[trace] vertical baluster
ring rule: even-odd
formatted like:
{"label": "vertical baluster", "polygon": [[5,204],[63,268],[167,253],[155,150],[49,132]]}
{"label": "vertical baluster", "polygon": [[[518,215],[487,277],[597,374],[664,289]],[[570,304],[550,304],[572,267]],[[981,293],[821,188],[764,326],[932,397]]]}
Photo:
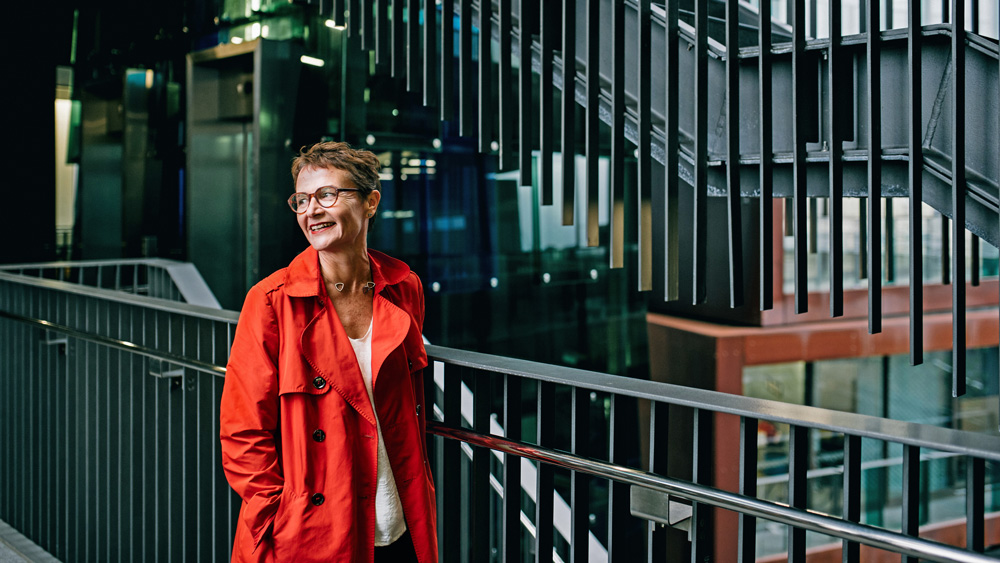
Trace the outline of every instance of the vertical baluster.
{"label": "vertical baluster", "polygon": [[[361,14],[363,10],[362,5],[366,4],[368,0],[348,0],[345,8],[346,12],[344,19],[345,31],[348,37],[352,37],[360,33],[360,29],[362,22]],[[351,14],[358,14],[352,18]]]}
{"label": "vertical baluster", "polygon": [[[626,560],[626,555],[629,551],[626,526],[630,516],[630,497],[629,486],[612,480],[608,486],[608,531],[607,560],[612,563]],[[628,453],[626,449],[624,436],[626,431],[617,417],[620,409],[618,403],[622,400],[616,395],[611,395],[609,413],[609,460],[612,464],[625,465]]]}
{"label": "vertical baluster", "polygon": [[830,0],[828,13],[830,45],[828,49],[828,102],[829,110],[827,127],[829,136],[829,204],[828,215],[829,237],[830,305],[830,317],[838,317],[843,315],[843,137],[843,106],[838,89],[833,85],[838,83],[841,69],[842,48],[841,44],[842,28],[842,0]]}
{"label": "vertical baluster", "polygon": [[708,76],[709,0],[695,0],[694,91],[695,108],[694,125],[694,184],[693,275],[692,299],[694,304],[703,303],[706,297],[707,207],[708,114],[707,104]]}
{"label": "vertical baluster", "polygon": [[541,0],[540,5],[540,22],[539,29],[540,51],[539,102],[539,154],[537,168],[541,205],[553,205],[553,198],[552,159],[553,155],[553,119],[554,115],[552,78],[553,72],[553,36],[556,32],[553,15],[553,1]]}
{"label": "vertical baluster", "polygon": [[[650,402],[649,447],[649,472],[666,476],[668,469],[669,444],[668,440],[669,422],[669,403]],[[647,563],[661,562],[669,560],[667,552],[667,531],[665,527],[651,520],[647,525]]]}
{"label": "vertical baluster", "polygon": [[513,149],[513,139],[514,123],[513,104],[511,56],[512,50],[512,36],[513,32],[511,22],[512,0],[498,0],[499,18],[499,29],[498,76],[497,87],[499,107],[498,131],[499,159],[499,170],[510,170],[515,163],[516,153]]}
{"label": "vertical baluster", "polygon": [[882,281],[881,248],[881,120],[880,55],[880,17],[878,0],[865,0],[869,25],[867,37],[867,55],[868,153],[867,242],[868,298],[869,334],[881,333],[881,285]]}
{"label": "vertical baluster", "polygon": [[[807,499],[808,483],[807,479],[808,459],[808,429],[804,427],[792,426],[789,445],[789,470],[788,501],[790,506],[805,509],[807,505]],[[806,559],[805,529],[790,526],[788,533],[788,545],[789,563],[804,563]]]}
{"label": "vertical baluster", "polygon": [[952,184],[952,287],[953,333],[952,350],[953,354],[952,391],[954,397],[963,396],[966,390],[966,359],[965,354],[966,336],[965,249],[965,202],[966,186],[965,163],[965,77],[966,73],[965,50],[965,1],[952,1],[952,61],[953,65],[952,82]]}
{"label": "vertical baluster", "polygon": [[534,0],[520,0],[519,23],[518,27],[519,35],[519,110],[520,114],[519,127],[519,185],[524,186],[532,186],[532,160],[533,134],[532,109],[533,102],[532,95],[533,88],[532,83],[531,53],[532,37],[532,19]]}
{"label": "vertical baluster", "polygon": [[[521,507],[521,458],[505,452],[503,474],[502,541],[502,560],[506,563],[518,563],[522,562],[521,551],[521,525],[520,521]],[[521,441],[521,380],[516,375],[504,374],[504,425],[506,438],[515,441]]]}
{"label": "vertical baluster", "polygon": [[[844,435],[843,508],[843,519],[852,522],[860,522],[861,508],[861,454],[862,442],[860,436],[850,435]],[[842,545],[843,563],[858,563],[860,559],[860,544],[847,540],[843,540]]]}
{"label": "vertical baluster", "polygon": [[[348,28],[348,33],[355,33],[360,32],[361,36],[361,48],[366,51],[370,51],[375,48],[375,17],[371,7],[374,2],[363,1],[356,9],[360,11],[358,11],[348,18],[351,22]],[[351,8],[356,8],[352,3]]]}
{"label": "vertical baluster", "polygon": [[420,0],[407,0],[407,16],[406,27],[407,31],[406,54],[407,65],[406,76],[407,92],[413,92],[419,89],[421,80],[420,61],[420,41],[421,37],[420,30]]}
{"label": "vertical baluster", "polygon": [[[375,49],[375,29],[373,7],[373,2],[363,1],[358,9],[362,11],[350,18],[352,21],[352,27],[354,27],[353,23],[357,22],[361,39],[361,47],[365,52]],[[424,0],[428,2],[433,0]]]}
{"label": "vertical baluster", "polygon": [[760,310],[769,310],[773,308],[773,183],[772,142],[773,128],[772,120],[771,31],[771,2],[759,2],[758,32],[759,54],[758,64],[759,106],[760,131],[759,135],[760,155],[759,175],[760,195],[759,201],[760,229],[759,233],[760,245]]}
{"label": "vertical baluster", "polygon": [[587,246],[594,247],[599,245],[599,220],[598,216],[599,204],[599,177],[600,135],[599,102],[600,90],[600,31],[601,27],[600,10],[601,0],[585,0],[587,13],[586,18],[587,25],[586,34],[587,51],[586,58],[586,92],[585,139],[587,206]]}
{"label": "vertical baluster", "polygon": [[391,4],[391,76],[395,78],[402,78],[405,72],[406,58],[406,30],[404,20],[404,0],[390,0]]}
{"label": "vertical baluster", "polygon": [[[711,438],[713,412],[703,409],[694,409],[693,459],[692,480],[695,484],[707,485],[711,484],[713,446]],[[691,532],[692,541],[691,548],[691,562],[711,561],[713,557],[712,550],[713,535],[712,526],[712,506],[692,501]]]}
{"label": "vertical baluster", "polygon": [[[490,469],[492,450],[486,447],[474,447],[471,486],[471,512],[474,516],[471,523],[471,561],[489,561],[491,557],[490,532],[491,517],[487,516],[491,513],[490,500]],[[490,417],[492,390],[490,372],[474,373],[475,378],[474,382],[473,429],[480,434],[490,434]]]}
{"label": "vertical baluster", "polygon": [[562,225],[573,225],[576,199],[575,184],[576,126],[576,99],[576,0],[563,0],[562,25],[562,43],[563,81],[561,101],[561,139],[560,143],[563,205],[562,212]]}
{"label": "vertical baluster", "polygon": [[652,87],[651,79],[652,35],[650,0],[639,0],[638,21],[639,32],[637,49],[638,59],[638,163],[636,219],[638,250],[638,291],[647,291],[652,289],[652,220],[651,215],[652,185],[651,181],[652,163],[651,149],[652,111],[651,95]]}
{"label": "vertical baluster", "polygon": [[894,213],[893,198],[885,198],[885,215],[884,219],[885,237],[885,269],[886,273],[885,278],[888,283],[894,282],[896,278],[895,273],[895,237],[894,228],[895,224],[894,217]]}
{"label": "vertical baluster", "polygon": [[947,285],[951,283],[951,245],[950,241],[951,237],[950,220],[943,214],[941,214],[941,261],[940,265],[941,271],[942,284]]}
{"label": "vertical baluster", "polygon": [[730,307],[741,307],[744,303],[742,240],[742,228],[740,182],[739,105],[740,101],[739,66],[739,4],[737,0],[726,0],[726,52],[727,146],[727,192],[729,261],[730,287]]}
{"label": "vertical baluster", "polygon": [[440,54],[441,60],[440,115],[441,121],[451,121],[454,117],[453,101],[454,83],[454,0],[441,0],[441,49]]}
{"label": "vertical baluster", "polygon": [[792,231],[794,238],[794,286],[795,312],[799,314],[808,311],[808,264],[806,232],[807,193],[806,154],[806,108],[815,103],[806,95],[806,81],[812,76],[807,73],[808,68],[805,51],[806,33],[805,6],[804,2],[793,2],[791,7],[793,19],[792,87],[793,141],[793,196]]}
{"label": "vertical baluster", "polygon": [[[985,541],[985,524],[984,520],[985,504],[985,461],[981,458],[968,458],[966,466],[966,549],[981,553],[984,551]],[[955,21],[965,21],[956,19]]]}
{"label": "vertical baluster", "polygon": [[495,110],[492,103],[492,56],[491,52],[492,36],[492,25],[491,16],[492,0],[480,0],[478,21],[479,31],[478,57],[479,97],[478,101],[479,135],[479,152],[488,154],[491,150],[493,131],[493,119]]}
{"label": "vertical baluster", "polygon": [[[757,446],[758,430],[758,422],[756,418],[740,417],[740,460],[739,493],[755,499],[757,495],[757,470],[758,450]],[[745,563],[751,563],[755,561],[756,531],[756,517],[740,512],[738,527],[738,561]]]}
{"label": "vertical baluster", "polygon": [[459,132],[460,136],[471,136],[474,130],[475,86],[475,75],[472,58],[472,0],[460,0],[459,31]]}
{"label": "vertical baluster", "polygon": [[[443,493],[443,513],[444,521],[441,526],[445,534],[441,545],[442,559],[446,561],[460,561],[460,555],[461,503],[461,488],[456,486],[445,486]],[[444,424],[456,428],[461,427],[461,369],[453,365],[445,369],[444,382]],[[460,482],[462,458],[459,440],[444,439],[443,444],[443,483],[452,484]]]}
{"label": "vertical baluster", "polygon": [[[590,504],[589,492],[591,477],[581,472],[574,470],[571,474],[570,488],[571,520],[570,563],[587,563],[589,559],[589,526]],[[589,447],[590,439],[590,391],[579,387],[572,390],[571,417],[572,428],[571,441],[571,452],[577,456],[588,457],[592,455]]]}
{"label": "vertical baluster", "polygon": [[[535,563],[546,563],[552,560],[553,549],[554,467],[548,463],[537,462],[536,485],[536,505],[535,514],[536,540]],[[555,393],[554,384],[538,380],[536,417],[537,423],[537,444],[546,447],[553,447],[555,424],[554,418],[555,402]]]}
{"label": "vertical baluster", "polygon": [[670,301],[679,299],[679,270],[680,266],[679,245],[679,201],[678,188],[679,184],[678,121],[679,89],[678,0],[666,0],[665,52],[665,107],[663,108],[665,120],[665,145],[664,166],[665,174],[664,215],[665,219],[664,234],[664,301]]}
{"label": "vertical baluster", "polygon": [[612,2],[612,74],[611,157],[610,166],[611,170],[609,211],[610,215],[610,244],[609,255],[611,268],[623,268],[624,240],[624,183],[625,149],[624,145],[625,105],[625,10],[624,2]]}
{"label": "vertical baluster", "polygon": [[818,224],[819,214],[818,203],[815,198],[808,199],[808,218],[807,222],[808,234],[807,238],[808,242],[808,254],[818,254]]}
{"label": "vertical baluster", "polygon": [[[406,92],[416,92],[420,85],[420,7],[419,0],[406,0]],[[402,14],[402,8],[398,11]]]}
{"label": "vertical baluster", "polygon": [[981,262],[981,249],[980,238],[973,233],[970,238],[970,254],[971,252],[969,268],[971,277],[970,282],[972,286],[980,286]]}
{"label": "vertical baluster", "polygon": [[374,0],[375,20],[375,61],[377,65],[383,67],[390,62],[391,56],[391,32],[388,15],[388,4],[391,0]]}
{"label": "vertical baluster", "polygon": [[910,360],[914,366],[923,363],[923,280],[922,215],[922,174],[923,166],[922,143],[922,131],[921,46],[922,42],[921,21],[921,0],[908,0],[908,45],[909,94],[908,131],[909,158],[908,167],[909,197],[909,262]]}
{"label": "vertical baluster", "polygon": [[436,61],[437,49],[437,10],[435,0],[423,0],[423,86],[423,104],[428,107],[434,103],[438,93],[437,82],[437,65]]}
{"label": "vertical baluster", "polygon": [[[901,529],[902,533],[915,537],[919,536],[920,477],[920,450],[919,446],[903,445],[902,477],[902,522]],[[917,563],[918,558],[910,556],[903,556],[903,563]]]}
{"label": "vertical baluster", "polygon": [[[344,7],[346,0],[332,0],[332,8],[330,14],[330,18],[339,26],[343,26],[345,21],[344,16]],[[323,15],[321,10],[319,15]]]}

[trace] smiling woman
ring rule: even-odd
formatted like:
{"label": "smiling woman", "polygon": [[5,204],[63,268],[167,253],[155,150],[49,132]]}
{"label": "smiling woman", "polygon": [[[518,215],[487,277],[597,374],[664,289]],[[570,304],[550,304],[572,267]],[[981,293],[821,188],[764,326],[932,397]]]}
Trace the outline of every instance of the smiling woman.
{"label": "smiling woman", "polygon": [[378,159],[371,152],[355,150],[345,143],[320,143],[302,150],[291,166],[296,191],[287,200],[310,246],[284,268],[253,287],[247,295],[232,346],[220,411],[223,466],[231,486],[243,499],[233,552],[233,561],[437,561],[435,494],[424,444],[423,369],[428,363],[421,336],[424,313],[423,289],[419,278],[402,262],[366,247],[380,200]]}

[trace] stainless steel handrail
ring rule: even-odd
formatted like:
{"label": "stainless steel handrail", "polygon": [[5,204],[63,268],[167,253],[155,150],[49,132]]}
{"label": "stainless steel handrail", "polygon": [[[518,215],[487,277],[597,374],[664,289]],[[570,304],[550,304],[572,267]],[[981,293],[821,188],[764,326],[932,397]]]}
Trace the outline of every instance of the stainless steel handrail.
{"label": "stainless steel handrail", "polygon": [[435,421],[427,421],[427,429],[429,433],[599,477],[648,488],[679,497],[856,542],[902,554],[945,563],[996,563],[996,559],[935,542],[780,504],[745,496],[706,486],[661,476],[640,470],[582,457],[553,449],[511,440],[462,428],[454,428]]}
{"label": "stainless steel handrail", "polygon": [[17,321],[64,334],[71,337],[107,346],[111,348],[134,353],[151,358],[165,361],[169,363],[218,376],[224,376],[226,372],[226,367],[189,358],[169,352],[153,349],[130,342],[82,331],[40,319],[32,318],[0,311],[0,317]]}
{"label": "stainless steel handrail", "polygon": [[428,357],[445,363],[493,373],[506,374],[601,392],[661,402],[685,407],[707,409],[713,412],[760,419],[932,449],[1000,461],[1000,437],[858,414],[785,403],[646,380],[615,376],[583,370],[436,346],[427,346]]}
{"label": "stainless steel handrail", "polygon": [[96,287],[84,286],[70,282],[38,278],[0,271],[0,281],[7,281],[21,285],[52,290],[86,297],[97,298],[111,302],[143,307],[148,309],[174,313],[181,313],[206,320],[235,323],[239,316],[239,312],[173,301]]}

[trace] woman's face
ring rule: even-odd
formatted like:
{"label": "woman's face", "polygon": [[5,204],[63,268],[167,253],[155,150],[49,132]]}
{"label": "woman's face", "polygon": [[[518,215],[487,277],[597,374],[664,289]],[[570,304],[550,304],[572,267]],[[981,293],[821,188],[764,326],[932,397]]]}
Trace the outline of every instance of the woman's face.
{"label": "woman's face", "polygon": [[[334,207],[326,208],[320,206],[315,198],[311,198],[306,212],[296,215],[300,227],[312,247],[319,251],[328,251],[333,252],[352,248],[359,251],[366,249],[366,237],[369,213],[374,213],[378,205],[380,195],[378,191],[373,191],[365,201],[359,192],[351,191],[341,191]],[[338,188],[356,188],[347,172],[337,169],[306,167],[300,171],[296,181],[296,192],[312,194],[322,187],[330,186]]]}

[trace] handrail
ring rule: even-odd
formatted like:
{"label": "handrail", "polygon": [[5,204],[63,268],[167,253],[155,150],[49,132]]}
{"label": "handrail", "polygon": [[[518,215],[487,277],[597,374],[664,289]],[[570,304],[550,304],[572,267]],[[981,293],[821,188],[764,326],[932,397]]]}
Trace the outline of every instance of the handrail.
{"label": "handrail", "polygon": [[843,520],[815,512],[737,494],[707,486],[661,476],[641,470],[615,465],[604,461],[582,457],[557,450],[479,433],[468,429],[451,427],[435,421],[427,421],[427,429],[429,433],[599,477],[648,488],[665,493],[824,534],[911,556],[944,563],[995,563],[996,559],[936,542],[909,536],[868,525]]}
{"label": "handrail", "polygon": [[226,372],[226,367],[185,357],[177,354],[154,349],[131,342],[82,331],[47,321],[0,311],[0,317],[9,319],[57,332],[79,339],[103,345],[119,350],[135,353],[143,356],[166,361],[173,364],[218,376],[224,376]]}
{"label": "handrail", "polygon": [[[791,424],[800,428],[814,428],[975,457],[979,460],[1000,460],[1000,439],[974,433],[801,406],[576,369],[429,345],[425,347],[436,371],[439,365],[470,368],[483,376],[501,374],[553,384],[654,401],[718,413]],[[504,452],[628,484],[636,485],[698,502],[845,539],[935,561],[987,561],[979,554],[831,516],[709,487],[702,484],[673,479],[618,464],[577,456],[545,447],[532,445],[429,422],[428,433],[491,448],[496,455]],[[55,322],[39,318],[32,307],[23,307],[15,289],[12,299],[0,299],[0,305],[14,306],[13,310],[0,310],[0,317],[120,350],[152,358],[219,377],[226,373],[226,367],[207,361],[186,354],[159,350],[147,340],[130,341],[126,333],[105,335],[92,326],[66,326],[73,320]],[[191,318],[212,318],[231,327],[239,316],[234,312],[213,310],[141,296],[0,272],[0,285],[9,290],[15,284],[76,294],[100,301],[152,308]],[[213,355],[209,359],[223,362],[225,356]]]}
{"label": "handrail", "polygon": [[[621,377],[590,371],[432,345],[426,345],[429,359],[488,372],[505,374],[693,408],[707,408],[713,412],[760,419],[846,434],[1000,461],[1000,437],[889,419],[754,398],[652,381]],[[217,376],[225,376],[225,367],[146,347],[135,343],[81,331],[40,319],[0,311],[0,316],[97,343],[155,358]],[[86,293],[101,291],[101,297],[135,304],[150,305],[149,301],[161,301],[155,299],[90,288]],[[170,302],[163,309],[203,316],[205,308]],[[237,315],[230,311],[217,311],[214,320],[235,322]],[[57,284],[49,280],[31,280]]]}
{"label": "handrail", "polygon": [[507,374],[559,384],[693,408],[707,409],[719,413],[754,418],[835,432],[1000,461],[1000,437],[858,414],[792,404],[658,382],[615,376],[583,370],[436,346],[427,346],[428,358],[492,373]]}
{"label": "handrail", "polygon": [[175,313],[182,313],[207,320],[236,323],[240,314],[234,311],[214,308],[122,292],[98,287],[84,286],[70,282],[39,278],[0,271],[0,281],[8,281],[23,285],[47,289],[89,297],[96,297],[113,302],[143,307],[154,310]]}
{"label": "handrail", "polygon": [[[161,258],[110,259],[63,261],[57,261],[0,265],[0,272],[17,272],[22,276],[24,270],[34,270],[40,273],[46,270],[57,270],[67,268],[77,268],[81,273],[81,282],[75,285],[82,285],[82,271],[96,269],[99,274],[102,268],[114,268],[118,271],[124,267],[131,267],[135,277],[137,268],[143,266],[149,269],[158,269],[166,273],[175,288],[187,303],[220,310],[221,306],[193,263]],[[41,275],[29,277],[45,278]]]}

